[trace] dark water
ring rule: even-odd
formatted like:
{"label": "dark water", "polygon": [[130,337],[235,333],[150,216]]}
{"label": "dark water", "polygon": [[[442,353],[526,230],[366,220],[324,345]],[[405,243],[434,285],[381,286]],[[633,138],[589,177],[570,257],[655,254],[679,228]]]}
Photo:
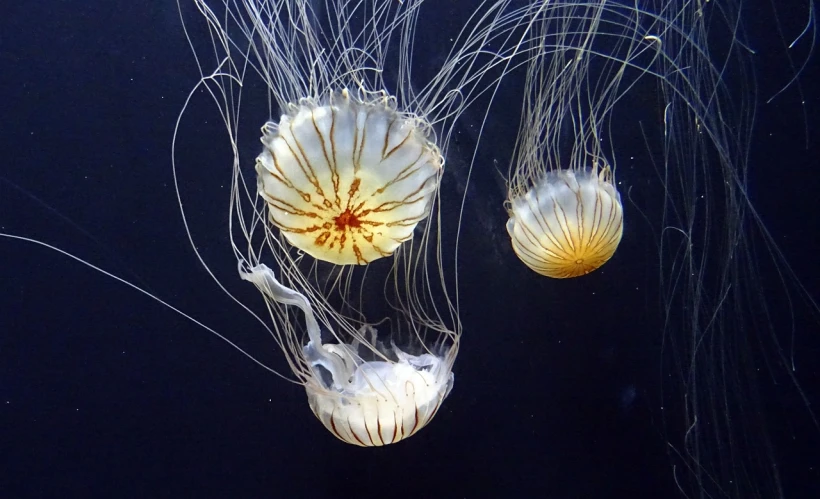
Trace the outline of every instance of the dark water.
{"label": "dark water", "polygon": [[[535,276],[516,260],[504,235],[503,193],[493,170],[487,167],[471,186],[462,260],[462,318],[465,330],[453,392],[431,425],[409,441],[382,449],[356,449],[334,440],[308,410],[303,390],[269,374],[203,330],[129,288],[51,251],[0,239],[0,497],[437,497],[676,498],[675,480],[660,419],[661,339],[655,250],[633,204],[626,203],[627,229],[618,254],[600,271],[581,279],[558,283]],[[279,352],[258,325],[220,292],[196,261],[183,230],[171,177],[170,146],[176,117],[198,76],[174,2],[40,2],[19,2],[0,8],[0,228],[5,232],[33,237],[70,251],[144,287],[236,341],[269,364],[284,368]],[[760,103],[751,166],[751,194],[772,235],[811,294],[818,292],[818,156],[819,65],[814,57],[800,79],[804,95],[793,86],[771,104]],[[229,146],[213,106],[202,98],[183,122],[186,202],[201,251],[230,288],[249,303],[258,300],[255,290],[238,281],[227,237]],[[760,391],[788,498],[819,496],[818,434],[790,383],[779,371],[767,373],[764,361]],[[769,17],[748,15],[762,99],[773,94],[790,78],[783,47],[803,29],[808,7],[802,4],[780,18],[785,43]],[[798,376],[809,402],[818,401],[818,324],[797,296],[790,306],[771,266],[763,266],[776,321],[796,312],[795,342],[786,330],[784,348],[794,345]],[[518,102],[497,111],[481,156],[486,165],[496,159],[505,170],[517,124]],[[458,196],[459,168],[469,159],[475,135],[465,127],[451,150],[451,195]],[[658,187],[638,164],[618,171],[640,206],[641,190]],[[202,197],[221,192],[219,202]]]}

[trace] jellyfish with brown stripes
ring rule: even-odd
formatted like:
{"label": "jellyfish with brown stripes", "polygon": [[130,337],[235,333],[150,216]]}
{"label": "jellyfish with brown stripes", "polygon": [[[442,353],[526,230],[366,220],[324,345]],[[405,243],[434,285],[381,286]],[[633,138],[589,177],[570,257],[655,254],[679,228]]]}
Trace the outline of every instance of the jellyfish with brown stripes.
{"label": "jellyfish with brown stripes", "polygon": [[[660,304],[655,314],[646,306],[633,323],[614,321],[623,329],[649,334],[657,327],[660,338],[643,341],[661,343],[659,417],[669,452],[674,483],[682,497],[788,497],[784,469],[801,451],[790,447],[795,437],[782,437],[770,421],[782,425],[782,413],[795,414],[787,423],[799,428],[803,416],[816,439],[816,419],[791,353],[816,342],[813,336],[796,337],[794,325],[812,322],[820,310],[769,231],[748,188],[753,179],[768,179],[769,163],[759,138],[760,108],[773,97],[758,89],[759,81],[773,82],[772,60],[790,60],[797,74],[787,74],[776,97],[789,92],[801,97],[800,68],[808,67],[816,34],[812,4],[805,4],[801,21],[792,23],[788,46],[777,35],[767,40],[768,59],[760,57],[746,21],[768,19],[767,30],[782,34],[779,7],[764,1],[695,2],[672,0],[625,1],[593,0],[551,3],[534,25],[530,48],[537,53],[528,65],[518,141],[507,179],[508,230],[517,256],[537,273],[560,278],[585,274],[604,264],[616,250],[623,232],[623,212],[615,164],[629,162],[630,181],[638,193],[629,198],[642,220],[634,228],[635,245],[650,251],[620,255],[632,265],[608,281],[619,289],[627,282],[650,283],[633,288]],[[611,292],[593,307],[605,315],[621,309],[623,319],[633,319],[636,300]],[[788,380],[761,384],[760,372],[773,373],[767,377]],[[805,407],[780,398],[783,388]]]}
{"label": "jellyfish with brown stripes", "polygon": [[[423,0],[396,2],[335,0],[317,6],[301,0],[253,0],[218,2],[194,0],[206,28],[182,15],[202,76],[185,109],[202,95],[213,101],[228,132],[233,168],[230,196],[231,241],[241,277],[259,288],[271,321],[260,320],[284,354],[290,374],[278,373],[305,387],[311,409],[329,431],[344,442],[361,446],[382,446],[411,436],[430,422],[453,386],[453,368],[462,332],[455,298],[457,246],[443,244],[440,184],[451,135],[464,110],[496,84],[516,57],[537,4],[513,9],[509,0],[484,1],[480,10],[436,34],[447,38],[415,38],[416,25],[437,16],[434,4],[428,10]],[[258,129],[260,107],[271,117],[262,128],[262,150],[255,160],[255,175],[249,171],[243,139]],[[430,56],[442,47],[448,47],[436,66]],[[198,32],[206,34],[205,44],[195,38]],[[185,175],[175,158],[175,173]]]}
{"label": "jellyfish with brown stripes", "polygon": [[[615,176],[614,154],[604,145],[613,106],[636,80],[624,80],[627,68],[654,58],[657,52],[648,41],[632,37],[629,13],[623,18],[618,6],[592,1],[587,3],[552,4],[534,25],[532,41],[534,55],[529,61],[525,82],[521,121],[514,155],[508,175],[506,208],[509,216],[506,226],[514,252],[525,265],[539,274],[554,278],[571,278],[589,274],[604,265],[616,252],[623,234],[623,207]],[[619,25],[617,33],[607,32],[607,24]],[[619,15],[608,19],[606,13]],[[644,71],[634,71],[639,78]]]}
{"label": "jellyfish with brown stripes", "polygon": [[429,213],[444,161],[439,148],[413,118],[396,110],[396,101],[385,94],[353,96],[346,88],[318,99],[302,99],[276,122],[269,122],[262,128],[264,149],[256,161],[259,194],[265,200],[270,223],[278,229],[289,243],[316,259],[339,265],[365,265],[375,260],[392,255],[402,243],[412,238],[415,228]]}
{"label": "jellyfish with brown stripes", "polygon": [[599,162],[590,159],[591,164],[583,163],[574,168],[548,170],[524,192],[513,194],[508,203],[509,218],[506,225],[515,253],[524,264],[537,273],[554,278],[569,278],[585,275],[599,268],[613,256],[620,242],[623,231],[623,213],[620,195],[614,184],[612,170],[607,166],[599,166]]}

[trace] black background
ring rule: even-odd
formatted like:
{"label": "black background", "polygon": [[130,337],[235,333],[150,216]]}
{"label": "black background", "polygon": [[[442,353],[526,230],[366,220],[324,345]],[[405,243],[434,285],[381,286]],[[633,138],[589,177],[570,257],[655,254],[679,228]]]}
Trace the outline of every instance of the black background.
{"label": "black background", "polygon": [[[518,120],[518,102],[496,108],[483,145],[482,162],[468,199],[462,259],[462,314],[465,330],[453,393],[429,427],[404,443],[379,449],[359,449],[337,442],[311,415],[302,389],[270,375],[202,329],[133,290],[53,252],[23,243],[0,239],[0,497],[520,497],[531,494],[553,498],[674,497],[676,488],[659,419],[660,337],[658,315],[656,253],[631,203],[626,203],[627,229],[619,252],[599,273],[560,283],[537,277],[514,259],[504,229],[503,197],[492,160],[505,170]],[[0,7],[0,228],[5,232],[33,237],[68,250],[146,288],[224,334],[275,367],[285,368],[276,347],[253,320],[223,295],[195,260],[182,227],[170,173],[171,139],[178,112],[198,77],[174,2],[85,2],[31,1]],[[772,234],[811,294],[818,290],[818,95],[817,58],[801,76],[802,97],[794,85],[771,104],[760,103],[749,191]],[[227,185],[230,168],[228,144],[212,105],[202,96],[185,118],[181,140],[186,201],[200,249],[228,286],[247,302],[258,304],[256,291],[237,281],[227,238]],[[777,414],[795,414],[793,425],[774,420],[773,431],[789,498],[818,496],[817,433],[800,400]],[[750,15],[749,24],[763,101],[791,78],[771,17]],[[817,401],[817,323],[797,303],[797,374],[810,401]],[[456,136],[448,161],[455,197],[475,138],[468,126]],[[640,207],[641,189],[659,189],[639,163],[622,161],[618,174]],[[789,41],[802,30],[809,7],[795,3],[779,20]],[[463,0],[436,12],[428,6],[422,29],[435,29],[471,3]],[[791,309],[775,285],[771,300],[779,315]],[[782,387],[762,388],[775,405]],[[246,111],[267,118],[267,108]]]}

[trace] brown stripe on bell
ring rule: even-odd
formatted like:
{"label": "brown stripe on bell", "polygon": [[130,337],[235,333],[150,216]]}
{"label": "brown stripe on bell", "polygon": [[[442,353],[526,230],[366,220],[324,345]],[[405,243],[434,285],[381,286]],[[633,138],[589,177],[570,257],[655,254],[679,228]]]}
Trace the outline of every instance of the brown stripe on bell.
{"label": "brown stripe on bell", "polygon": [[443,158],[438,148],[427,136],[428,125],[420,124],[418,118],[397,111],[395,99],[382,92],[355,97],[345,89],[321,99],[305,98],[291,105],[278,123],[269,122],[262,128],[264,149],[256,161],[259,194],[266,200],[270,222],[280,230],[290,243],[317,259],[337,264],[364,264],[392,254],[403,242],[411,239],[416,225],[426,217],[438,184]]}
{"label": "brown stripe on bell", "polygon": [[612,177],[608,168],[583,170],[561,169],[548,172],[531,186],[527,193],[509,200],[509,219],[506,226],[514,251],[521,261],[536,273],[555,278],[569,278],[587,274],[597,269],[610,259],[617,249],[623,233],[623,214],[620,196],[612,181]]}

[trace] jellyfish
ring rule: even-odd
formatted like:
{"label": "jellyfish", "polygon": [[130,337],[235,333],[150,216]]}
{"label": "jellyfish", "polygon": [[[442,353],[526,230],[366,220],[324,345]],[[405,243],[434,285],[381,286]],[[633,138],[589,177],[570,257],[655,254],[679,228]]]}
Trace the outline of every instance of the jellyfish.
{"label": "jellyfish", "polygon": [[[656,281],[646,301],[659,300],[657,321],[660,347],[660,387],[651,404],[656,405],[670,457],[671,473],[682,497],[787,497],[778,448],[770,420],[774,402],[761,394],[761,370],[788,381],[771,390],[779,393],[785,388],[804,401],[802,411],[815,426],[817,420],[795,369],[795,295],[808,306],[802,311],[815,317],[819,307],[794,273],[757,212],[748,191],[751,168],[769,167],[755,159],[754,119],[761,97],[754,83],[761,71],[745,30],[747,2],[704,2],[652,1],[636,4],[591,0],[586,2],[554,3],[542,12],[531,39],[537,53],[527,68],[520,132],[507,178],[507,229],[517,258],[537,273],[556,278],[582,276],[611,259],[624,234],[622,180],[633,186],[629,199],[636,215],[632,237],[645,236],[635,244],[655,252],[656,259],[634,251],[622,255],[629,269],[617,272],[619,288],[645,272],[644,282]],[[796,30],[793,46],[812,47],[814,14],[810,11],[805,30]],[[799,92],[801,61],[792,61],[796,76],[785,80],[782,92]],[[764,291],[763,267],[776,284]],[[777,31],[779,17],[762,6]],[[621,306],[617,296],[611,297],[613,307]]]}
{"label": "jellyfish", "polygon": [[[399,2],[338,0],[318,5],[300,0],[256,0],[217,2],[194,0],[210,37],[204,45],[195,37],[201,26],[183,15],[185,28],[201,70],[201,79],[192,92],[192,98],[203,93],[213,99],[226,128],[233,155],[230,197],[231,240],[240,277],[258,288],[271,318],[265,325],[284,356],[293,381],[304,386],[311,410],[327,429],[340,440],[358,446],[382,446],[408,438],[430,422],[453,387],[453,368],[462,332],[454,297],[456,253],[442,244],[440,185],[450,136],[464,109],[492,88],[512,66],[537,5],[509,9],[509,0],[486,2],[451,39],[453,48],[417,89],[410,68],[424,57],[413,34],[424,6],[421,0]],[[247,109],[260,104],[270,118],[261,127],[261,152],[256,155],[254,172],[249,174],[241,140],[261,126]],[[182,181],[176,182],[181,207],[185,194]],[[184,175],[178,161],[174,159],[175,180]],[[196,236],[188,231],[194,250]]]}
{"label": "jellyfish", "polygon": [[506,227],[515,254],[529,268],[539,274],[553,278],[571,278],[585,275],[599,268],[613,256],[622,238],[624,221],[621,196],[616,185],[614,156],[607,151],[604,143],[613,106],[625,90],[641,76],[641,70],[624,80],[628,68],[653,55],[653,47],[634,35],[635,26],[629,26],[629,18],[616,20],[622,23],[622,31],[615,38],[605,32],[606,24],[613,22],[604,15],[608,9],[603,2],[584,4],[555,5],[545,12],[533,31],[534,55],[529,61],[524,88],[524,101],[514,157],[508,174],[506,207],[509,217]]}
{"label": "jellyfish", "polygon": [[306,97],[290,107],[278,123],[269,122],[262,128],[264,149],[256,161],[259,194],[265,201],[270,223],[278,229],[288,242],[314,258],[340,265],[356,264],[362,265],[393,254],[400,245],[411,238],[415,228],[428,214],[443,165],[442,153],[411,116],[398,112],[394,100],[384,95],[375,99],[354,97],[346,88],[318,101]]}

